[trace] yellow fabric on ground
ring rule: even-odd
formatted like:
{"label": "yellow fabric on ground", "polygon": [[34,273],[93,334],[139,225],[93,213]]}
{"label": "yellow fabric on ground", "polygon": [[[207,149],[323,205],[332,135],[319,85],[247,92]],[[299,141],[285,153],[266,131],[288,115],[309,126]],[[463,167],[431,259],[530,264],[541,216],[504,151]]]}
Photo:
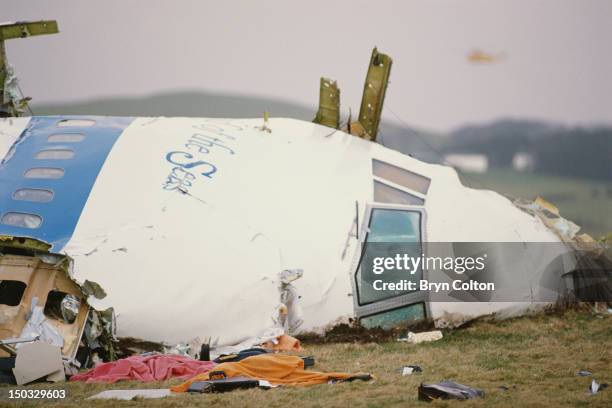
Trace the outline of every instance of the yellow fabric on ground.
{"label": "yellow fabric on ground", "polygon": [[[354,374],[342,373],[327,373],[305,370],[303,360],[299,357],[295,356],[271,354],[264,354],[245,358],[243,361],[222,363],[216,366],[213,371],[223,371],[227,378],[238,376],[245,376],[253,379],[269,381],[273,385],[281,385],[304,386],[326,383],[330,380],[343,380],[354,376]],[[209,380],[209,373],[205,373],[196,376],[185,382],[170,389],[174,392],[186,392],[191,383],[198,381],[205,381]]]}

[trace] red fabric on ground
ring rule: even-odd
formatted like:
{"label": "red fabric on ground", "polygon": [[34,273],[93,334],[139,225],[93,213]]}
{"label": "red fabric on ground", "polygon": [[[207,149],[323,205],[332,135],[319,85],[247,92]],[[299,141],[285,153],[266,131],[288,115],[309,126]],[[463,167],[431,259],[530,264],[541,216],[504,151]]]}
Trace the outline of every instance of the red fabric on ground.
{"label": "red fabric on ground", "polygon": [[113,383],[122,380],[135,380],[143,382],[158,381],[166,380],[172,378],[179,378],[184,379],[192,377],[196,375],[205,373],[212,369],[216,364],[211,361],[201,361],[179,355],[166,355],[156,354],[145,356],[133,356],[112,362],[104,363],[100,364],[87,372],[78,374],[71,377],[69,381],[83,381],[87,383]]}

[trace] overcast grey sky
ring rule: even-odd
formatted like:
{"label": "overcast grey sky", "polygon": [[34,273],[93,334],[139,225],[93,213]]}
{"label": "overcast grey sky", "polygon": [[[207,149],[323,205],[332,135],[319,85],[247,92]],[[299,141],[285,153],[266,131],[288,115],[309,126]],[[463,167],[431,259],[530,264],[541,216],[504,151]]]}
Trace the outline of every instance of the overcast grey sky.
{"label": "overcast grey sky", "polygon": [[[319,76],[324,75],[338,80],[342,91],[342,105],[358,110],[369,54],[374,45],[395,59],[386,104],[410,124],[442,131],[469,122],[477,122],[504,117],[524,117],[556,121],[569,124],[612,123],[612,0],[497,0],[341,1],[325,0],[291,1],[83,0],[42,1],[0,0],[0,21],[58,19],[62,34],[7,42],[8,57],[19,73],[23,90],[40,102],[70,101],[117,95],[143,95],[179,89],[202,90],[277,97],[300,103],[317,104]],[[474,48],[505,56],[497,63],[478,65],[469,62],[467,56]],[[384,116],[394,120],[388,109]]]}

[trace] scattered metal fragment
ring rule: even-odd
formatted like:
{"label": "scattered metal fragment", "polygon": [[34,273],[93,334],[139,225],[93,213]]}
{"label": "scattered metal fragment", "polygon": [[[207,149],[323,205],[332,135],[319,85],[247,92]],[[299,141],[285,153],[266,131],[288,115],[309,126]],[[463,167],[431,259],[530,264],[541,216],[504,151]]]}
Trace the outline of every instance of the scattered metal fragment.
{"label": "scattered metal fragment", "polygon": [[430,402],[437,399],[441,399],[446,400],[450,399],[463,400],[478,398],[484,398],[485,394],[483,390],[467,386],[451,381],[440,381],[442,382],[429,384],[421,383],[418,389],[418,399],[422,401]]}
{"label": "scattered metal fragment", "polygon": [[375,141],[378,133],[386,91],[388,85],[392,62],[392,58],[385,54],[379,53],[376,46],[372,52],[363,92],[361,105],[358,120],[351,124],[352,132],[356,130],[362,132],[358,136]]}
{"label": "scattered metal fragment", "polygon": [[[186,392],[193,393],[221,393],[231,391],[237,389],[244,389],[260,387],[260,380],[250,378],[245,376],[235,376],[237,377],[213,379],[205,381],[196,381],[191,384]],[[211,372],[210,375],[212,379],[215,372]]]}
{"label": "scattered metal fragment", "polygon": [[98,284],[94,282],[88,280],[84,280],[86,281],[80,286],[85,295],[92,296],[98,299],[102,299],[106,297],[106,293],[102,287]]}
{"label": "scattered metal fragment", "polygon": [[408,366],[404,366],[401,368],[401,372],[402,376],[406,376],[411,375],[415,373],[421,373],[424,371],[423,370],[420,366],[416,365],[406,365]]}
{"label": "scattered metal fragment", "polygon": [[28,108],[28,102],[32,99],[28,97],[22,97],[17,78],[12,67],[8,64],[7,60],[4,41],[6,40],[48,34],[54,34],[59,32],[57,22],[53,20],[44,21],[7,23],[0,24],[0,117],[7,116],[21,116]]}
{"label": "scattered metal fragment", "polygon": [[608,384],[606,383],[599,383],[595,380],[593,379],[589,387],[589,391],[591,395],[595,395],[596,394],[600,391],[608,387]]}
{"label": "scattered metal fragment", "polygon": [[115,334],[116,327],[115,316],[113,308],[109,308],[102,311],[90,310],[85,327],[82,339],[85,346],[86,356],[83,360],[83,366],[86,368],[92,366],[95,360],[101,358],[105,361],[111,361],[117,359],[117,340]]}
{"label": "scattered metal fragment", "polygon": [[[44,315],[43,306],[38,306],[38,298],[33,296],[31,303],[31,307],[27,316],[27,320],[20,334],[20,338],[38,338],[42,341],[50,344],[61,349],[64,345],[64,339],[57,328],[48,321]],[[19,343],[15,348],[19,349],[23,343]]]}
{"label": "scattered metal fragment", "polygon": [[277,323],[284,328],[286,333],[295,333],[303,323],[302,311],[300,303],[300,297],[296,288],[291,282],[295,281],[303,276],[303,269],[285,269],[279,273],[279,281],[280,303],[278,310]]}
{"label": "scattered metal fragment", "polygon": [[271,133],[272,131],[270,127],[269,126],[269,113],[268,111],[264,111],[263,119],[264,121],[262,126],[261,127],[257,127],[256,129],[264,132]]}
{"label": "scattered metal fragment", "polygon": [[[534,201],[530,201],[522,199],[518,199],[514,201],[515,206],[528,213],[539,218],[546,226],[556,233],[559,238],[565,242],[570,242],[576,238],[580,227],[574,223],[560,216],[558,208],[541,197],[537,197]],[[589,239],[582,236],[582,240]]]}
{"label": "scattered metal fragment", "polygon": [[340,125],[340,90],[337,85],[336,81],[326,78],[321,77],[320,82],[320,86],[319,107],[313,122],[336,129],[338,129]]}
{"label": "scattered metal fragment", "polygon": [[407,342],[413,344],[418,344],[423,342],[427,342],[436,341],[442,339],[443,335],[441,331],[437,330],[436,331],[422,332],[420,333],[408,332],[407,336],[403,338],[398,338],[397,341],[403,342]]}
{"label": "scattered metal fragment", "polygon": [[75,321],[79,311],[81,302],[79,298],[71,294],[66,294],[63,298],[60,304],[62,317],[66,323],[70,324]]}
{"label": "scattered metal fragment", "polygon": [[192,352],[192,349],[190,344],[186,343],[179,343],[171,347],[165,348],[164,353],[167,354],[175,354],[190,357]]}
{"label": "scattered metal fragment", "polygon": [[60,347],[55,346],[43,341],[38,341],[25,344],[18,350],[13,371],[17,385],[21,385],[26,384],[44,377],[51,376],[50,380],[61,381],[65,380],[64,369]]}
{"label": "scattered metal fragment", "polygon": [[109,399],[128,400],[132,400],[141,398],[146,399],[155,399],[167,397],[173,395],[169,389],[130,389],[128,390],[107,390],[86,398],[89,399]]}

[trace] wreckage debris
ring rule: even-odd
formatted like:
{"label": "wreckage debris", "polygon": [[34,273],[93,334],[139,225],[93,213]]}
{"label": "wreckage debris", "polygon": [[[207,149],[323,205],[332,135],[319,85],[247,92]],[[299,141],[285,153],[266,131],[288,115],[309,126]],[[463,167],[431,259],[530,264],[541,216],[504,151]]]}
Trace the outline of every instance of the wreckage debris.
{"label": "wreckage debris", "polygon": [[201,345],[200,352],[197,358],[201,361],[210,361],[210,344],[207,342]]}
{"label": "wreckage debris", "polygon": [[16,357],[13,372],[15,379],[17,385],[27,384],[46,377],[47,381],[55,382],[60,381],[65,381],[64,365],[62,359],[60,347],[41,341],[26,343],[21,347]]}
{"label": "wreckage debris", "polygon": [[178,343],[173,346],[164,348],[164,354],[174,354],[183,356],[190,357],[192,352],[192,348],[191,344],[185,343]]}
{"label": "wreckage debris", "polygon": [[278,288],[280,296],[280,302],[278,308],[277,324],[284,329],[284,333],[291,333],[296,332],[303,323],[302,311],[300,303],[300,297],[296,287],[291,283],[303,277],[303,269],[285,269],[278,273],[278,278],[279,284]]}
{"label": "wreckage debris", "polygon": [[169,389],[131,389],[127,390],[107,390],[94,395],[86,399],[116,399],[120,400],[149,399],[155,399],[167,397],[173,395]]}
{"label": "wreckage debris", "polygon": [[419,333],[409,332],[405,338],[398,338],[397,340],[401,342],[407,342],[413,344],[418,344],[424,342],[430,342],[439,340],[443,338],[442,332],[437,329],[436,331],[424,332]]}
{"label": "wreckage debris", "polygon": [[263,384],[262,386],[261,381],[252,379],[244,376],[238,376],[226,379],[223,373],[223,378],[204,381],[196,381],[192,383],[186,391],[190,393],[220,393],[230,391],[237,389],[245,389],[261,387],[265,389],[270,389],[269,385]]}
{"label": "wreckage debris", "polygon": [[423,370],[420,366],[416,365],[406,365],[408,366],[403,366],[400,370],[402,376],[406,376],[411,375],[415,373],[421,373],[424,371]]}
{"label": "wreckage debris", "polygon": [[315,364],[315,360],[314,356],[307,356],[305,357],[301,357],[304,363],[304,368],[308,368],[314,366]]}
{"label": "wreckage debris", "polygon": [[589,387],[589,389],[590,395],[594,395],[603,390],[609,386],[609,384],[605,383],[599,383],[595,380],[593,379]]}
{"label": "wreckage debris", "polygon": [[[91,366],[94,361],[102,359],[111,360],[115,358],[114,312],[112,308],[102,311],[94,310],[87,302],[88,295],[100,299],[106,295],[96,282],[86,281],[81,285],[72,278],[72,260],[68,256],[48,253],[48,244],[34,239],[24,239],[1,235],[0,268],[0,280],[3,299],[8,303],[0,305],[5,318],[0,322],[0,330],[3,334],[0,344],[3,367],[0,377],[1,382],[23,384],[45,378],[50,381],[60,380],[77,372],[79,368]],[[35,359],[29,359],[28,353],[39,356]],[[54,373],[42,372],[54,367]],[[55,354],[58,349],[60,358]],[[48,368],[41,369],[46,364]]]}
{"label": "wreckage debris", "polygon": [[151,352],[164,353],[164,348],[163,344],[155,342],[132,338],[133,337],[119,337],[116,346],[117,350],[117,354],[119,358],[125,358],[137,354],[141,354]]}
{"label": "wreckage debris", "polygon": [[462,400],[478,398],[484,398],[485,394],[482,390],[451,381],[440,381],[442,382],[429,384],[421,383],[418,389],[418,400],[423,401],[430,402],[437,399],[441,399],[446,400],[451,399]]}

